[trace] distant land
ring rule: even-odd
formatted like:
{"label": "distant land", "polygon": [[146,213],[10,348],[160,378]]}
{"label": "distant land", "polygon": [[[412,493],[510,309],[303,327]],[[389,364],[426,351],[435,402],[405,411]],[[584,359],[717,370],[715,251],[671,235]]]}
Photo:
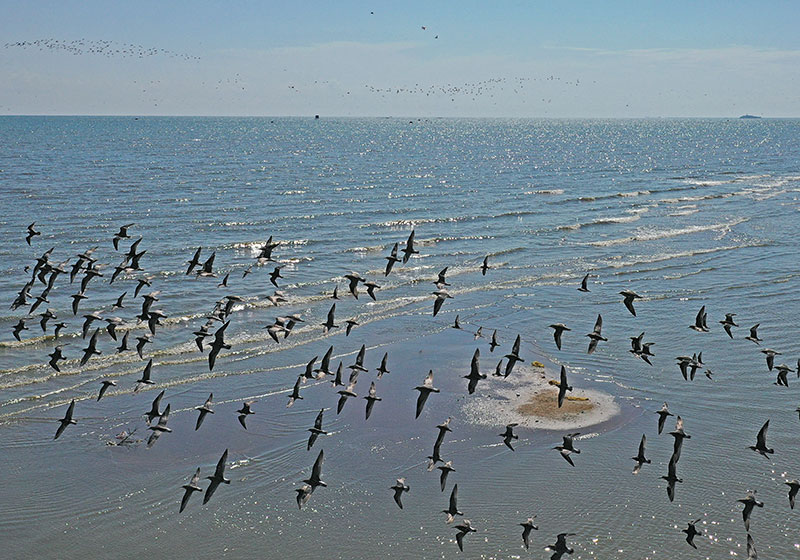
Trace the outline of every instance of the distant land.
{"label": "distant land", "polygon": [[739,117],[741,119],[758,119],[762,118],[761,116],[746,114]]}

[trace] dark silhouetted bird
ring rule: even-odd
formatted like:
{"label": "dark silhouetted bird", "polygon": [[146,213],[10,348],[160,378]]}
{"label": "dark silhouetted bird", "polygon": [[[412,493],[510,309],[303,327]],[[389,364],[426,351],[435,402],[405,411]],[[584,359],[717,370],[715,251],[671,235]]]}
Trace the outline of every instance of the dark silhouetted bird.
{"label": "dark silhouetted bird", "polygon": [[202,424],[207,414],[214,414],[214,410],[212,409],[213,401],[213,393],[211,393],[203,405],[194,408],[199,411],[199,415],[196,422],[195,430],[198,430]]}
{"label": "dark silhouetted bird", "polygon": [[702,535],[702,532],[698,531],[695,526],[702,518],[697,518],[699,519],[689,522],[687,528],[682,530],[682,532],[686,533],[686,542],[691,546],[697,550],[697,546],[693,542],[694,537],[698,535]]}
{"label": "dark silhouetted bird", "polygon": [[211,481],[205,493],[203,503],[205,504],[210,500],[220,483],[230,484],[231,480],[224,478],[224,472],[228,454],[228,450],[226,449],[220,459],[213,475],[205,478]]}
{"label": "dark silhouetted bird", "polygon": [[185,491],[183,496],[181,502],[179,513],[184,510],[193,492],[202,492],[202,488],[198,486],[199,481],[200,469],[198,467],[194,474],[190,479],[189,483],[183,485],[182,487]]}
{"label": "dark silhouetted bird", "polygon": [[54,437],[55,440],[60,436],[68,425],[77,423],[73,418],[74,409],[75,405],[75,400],[73,399],[70,404],[67,410],[63,419],[59,420],[60,425],[59,426]]}
{"label": "dark silhouetted bird", "polygon": [[405,483],[405,477],[397,479],[395,484],[391,488],[394,492],[394,500],[401,510],[403,506],[401,499],[403,493],[410,491],[410,486]]}
{"label": "dark silhouetted bird", "polygon": [[425,378],[422,385],[415,387],[415,390],[419,391],[419,395],[417,399],[415,418],[418,418],[429,396],[432,392],[439,393],[439,389],[433,387],[433,372],[431,369]]}

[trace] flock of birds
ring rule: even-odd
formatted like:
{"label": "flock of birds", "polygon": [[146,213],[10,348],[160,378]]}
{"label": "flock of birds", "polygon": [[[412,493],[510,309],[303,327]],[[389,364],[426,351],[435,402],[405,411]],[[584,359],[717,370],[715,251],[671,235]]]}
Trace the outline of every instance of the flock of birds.
{"label": "flock of birds", "polygon": [[[10,307],[16,309],[30,305],[28,312],[13,328],[13,336],[19,341],[33,315],[42,304],[49,303],[48,296],[60,276],[74,283],[80,274],[79,289],[72,296],[72,313],[76,316],[93,280],[107,277],[110,284],[121,278],[135,280],[134,299],[153,279],[144,274],[141,262],[148,250],[139,248],[143,237],[134,238],[128,233],[133,223],[122,225],[110,241],[121,259],[111,273],[92,256],[97,246],[59,263],[51,260],[54,249],[47,250],[25,269],[31,275]],[[142,361],[166,314],[152,305],[159,300],[159,290],[141,294],[141,309],[135,320],[147,324],[148,332],[137,337],[135,348],[129,344],[129,331],[117,332],[124,323],[119,317],[103,317],[96,313],[84,313],[81,334],[88,342],[79,360],[80,367],[102,352],[98,347],[101,331],[94,323],[106,322],[105,331],[117,343],[116,352],[136,352]],[[349,400],[358,398],[355,388],[360,374],[370,371],[365,364],[366,347],[362,345],[353,363],[345,367],[351,371],[345,384],[341,360],[335,370],[332,366],[332,345],[319,362],[316,355],[309,361],[288,395],[287,408],[303,398],[300,391],[306,381],[329,378],[338,395],[337,415]],[[238,297],[229,295],[216,301],[205,322],[192,332],[199,352],[208,350],[208,371],[213,370],[221,351],[232,349],[225,336]],[[260,248],[254,263],[243,272],[242,279],[253,272],[253,268],[276,263],[268,278],[275,291],[267,299],[276,307],[289,299],[279,288],[282,267],[272,254],[281,244],[270,237]],[[669,501],[674,501],[676,483],[684,482],[676,472],[685,440],[690,438],[680,414],[670,434],[675,440],[665,479]],[[444,460],[440,451],[452,419],[448,417],[438,428],[438,433],[428,463],[427,471],[440,470],[440,489],[444,493],[450,473],[455,472],[452,460]],[[173,431],[168,426],[170,405],[160,408],[165,390],[159,392],[145,416],[151,433],[146,446],[153,446],[161,435]],[[328,486],[322,479],[324,452],[320,450],[309,475],[295,491],[297,506],[302,509],[318,488]],[[418,253],[413,230],[402,247],[395,242],[385,259],[384,277]],[[194,274],[198,279],[218,278],[214,252],[202,259],[202,246],[187,261],[186,275]],[[754,508],[765,506],[751,490],[742,500],[748,559],[758,558],[750,528],[750,518]],[[293,328],[306,320],[295,314],[279,317],[265,328],[276,345],[291,334]],[[521,338],[518,334],[509,352],[499,360],[493,375],[508,378],[517,363],[526,361],[521,355]],[[381,286],[354,272],[344,276],[350,296],[358,300],[361,286],[374,301]],[[228,453],[225,449],[206,487],[202,503],[207,503],[221,484],[231,484],[225,475]],[[413,388],[417,393],[415,418],[419,417],[431,395],[441,391],[434,386],[434,374],[431,369],[420,384]],[[433,282],[435,286],[432,314],[435,318],[450,295],[446,266]],[[369,419],[375,404],[380,402],[376,381],[389,372],[386,352],[366,395],[365,420]],[[788,372],[796,371],[785,364],[774,364],[781,352],[763,347],[767,368],[777,372],[776,386],[788,386]],[[701,353],[676,358],[681,377],[689,382],[704,365]],[[480,369],[480,349],[475,350],[467,376],[467,393],[474,394],[481,380],[488,378]],[[645,332],[631,338],[631,354],[651,365],[652,343],[644,341]],[[564,434],[562,443],[553,448],[574,468],[573,454],[581,454],[574,444],[579,432]],[[56,311],[49,308],[39,314],[42,332],[52,328],[55,341],[67,323],[58,321]],[[183,487],[179,511],[184,511],[193,493],[202,493],[199,467]],[[553,406],[560,409],[571,390],[566,367],[561,365]],[[341,327],[336,321],[336,302],[340,297],[337,284],[330,295],[333,301],[320,328],[326,333]],[[750,449],[766,458],[775,451],[767,445],[768,419],[758,432]],[[593,330],[587,334],[589,355],[608,339],[602,335],[603,319],[598,314]],[[564,532],[548,547],[554,560],[573,552],[566,540],[575,534]],[[464,515],[458,508],[458,484],[453,484],[445,513],[447,524]],[[322,408],[316,416],[313,427],[308,428],[307,450],[311,450],[320,435],[325,435]],[[74,399],[59,422],[53,439],[58,439],[70,425],[76,425]],[[152,377],[153,359],[149,358],[132,392],[157,383]],[[463,550],[465,536],[478,530],[465,518],[455,526],[457,546]],[[213,393],[197,408],[196,430],[200,429],[206,416],[214,413]],[[646,436],[641,435],[633,473],[637,475],[650,460],[646,457]],[[389,488],[398,507],[403,509],[402,496],[411,490],[404,477]],[[710,331],[704,305],[688,327],[703,334]],[[632,290],[622,290],[622,302],[633,317],[637,315],[634,303],[642,297]],[[556,349],[561,350],[564,334],[572,329],[562,323],[550,324]],[[524,548],[529,548],[531,531],[538,529],[533,515],[521,523]],[[668,417],[674,416],[666,403],[656,412],[658,434],[662,434]],[[60,373],[59,363],[64,360],[63,345],[56,345],[49,357],[48,365]],[[510,451],[518,437],[513,422],[499,436]],[[245,401],[236,412],[243,429],[256,401]],[[696,526],[700,519],[689,522],[685,532],[687,543],[697,549],[694,538],[702,533]],[[735,313],[729,313],[719,322],[729,337],[734,339]],[[789,479],[789,505],[793,510],[800,481]],[[34,222],[27,227],[26,241],[29,246],[41,233]],[[758,336],[758,324],[752,326],[745,339],[759,345],[763,340]],[[97,397],[98,402],[116,381],[102,380]],[[126,290],[117,299],[112,309],[126,309]],[[588,293],[591,274],[586,274],[577,290]],[[346,337],[358,324],[356,320],[343,321]],[[491,268],[487,255],[478,269],[484,277]],[[496,330],[489,341],[491,352],[498,346]],[[226,288],[231,274],[226,273],[217,286]],[[458,315],[451,327],[464,331]],[[479,327],[473,338],[487,339]],[[32,292],[37,283],[44,287],[35,297]],[[119,249],[122,242],[130,242],[126,250]],[[707,377],[713,377],[710,369],[704,370]],[[800,359],[796,370],[800,378]]]}
{"label": "flock of birds", "polygon": [[[573,87],[581,87],[580,78],[572,80],[550,74],[537,77],[494,77],[462,83],[423,84],[388,86],[364,84],[366,93],[384,98],[392,96],[447,98],[451,103],[462,99],[476,101],[481,98],[494,98],[506,95],[523,96],[523,104],[528,97],[541,93],[525,90],[525,86],[533,82],[556,84]],[[37,50],[71,54],[77,56],[102,56],[110,58],[134,58],[143,59],[157,56],[197,62],[201,57],[157,47],[149,47],[139,44],[122,43],[110,40],[96,40],[85,38],[69,40],[52,38],[12,41],[4,44],[5,49]],[[214,81],[203,81],[201,85],[213,86],[217,89],[228,86],[235,86],[237,90],[247,90],[238,74],[234,76]],[[320,90],[320,84],[329,84],[329,81],[315,81],[302,84],[287,84],[288,89],[295,93],[317,90],[321,93],[331,93]],[[552,103],[552,90],[543,90],[545,96],[535,100],[544,104]],[[157,87],[160,80],[150,80],[148,85],[140,91],[144,94]],[[340,96],[350,95],[352,88],[347,86],[339,92]],[[431,27],[423,25],[420,30],[427,32]],[[440,38],[437,33],[433,39]]]}
{"label": "flock of birds", "polygon": [[130,44],[109,40],[94,40],[85,38],[73,40],[65,40],[53,38],[8,42],[4,44],[4,48],[37,49],[42,51],[46,50],[58,52],[64,52],[74,55],[99,55],[109,57],[130,57],[143,58],[155,56],[162,56],[187,60],[200,60],[200,57],[177,52],[162,48],[149,47],[139,44]]}
{"label": "flock of birds", "polygon": [[[524,94],[525,86],[532,82],[544,82],[558,83],[569,86],[580,86],[580,79],[568,80],[552,75],[541,77],[493,77],[482,80],[460,83],[449,83],[424,85],[417,83],[411,86],[382,87],[369,84],[365,84],[366,92],[384,97],[388,95],[403,96],[429,97],[438,95],[450,97],[453,102],[457,98],[468,98],[475,100],[484,96],[491,98],[510,92],[517,96]],[[542,102],[549,102],[553,99],[542,98]]]}

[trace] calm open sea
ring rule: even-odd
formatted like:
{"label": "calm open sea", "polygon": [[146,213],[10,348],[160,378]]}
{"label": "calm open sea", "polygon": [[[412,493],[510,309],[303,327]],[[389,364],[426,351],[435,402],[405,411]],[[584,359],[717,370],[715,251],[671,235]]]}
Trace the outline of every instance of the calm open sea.
{"label": "calm open sea", "polygon": [[[759,336],[792,368],[800,357],[798,247],[800,228],[800,120],[490,120],[0,117],[0,274],[0,543],[7,558],[344,558],[544,558],[557,533],[572,532],[573,558],[626,559],[747,558],[739,498],[752,488],[766,505],[754,511],[750,532],[763,558],[800,558],[800,511],[790,511],[784,479],[800,478],[799,381],[790,373],[789,388],[776,386],[758,346],[743,338],[757,322]],[[521,428],[514,454],[500,443],[501,426],[478,424],[467,412],[466,376],[474,349],[481,348],[482,371],[490,373],[520,333],[523,359],[568,366],[571,384],[612,393],[622,412],[611,421],[583,431],[573,469],[553,449],[562,433]],[[99,337],[100,354],[80,368],[82,314],[120,317],[133,339],[147,331],[136,319],[142,300],[132,296],[138,278],[149,276],[166,318],[142,360],[133,352],[119,354],[105,330]],[[94,246],[105,277],[91,281],[76,317],[69,307],[81,279],[59,275],[46,303],[29,316],[29,306],[9,309],[37,257],[53,246],[51,263],[61,263]],[[327,381],[306,383],[295,406],[286,409],[287,395],[308,361],[334,345],[333,363],[350,364],[363,343],[369,372],[361,375],[354,398],[336,415],[337,394]],[[223,295],[239,295],[225,338],[233,348],[222,351],[212,373],[191,335]],[[656,434],[656,411],[664,400],[686,423],[675,502],[668,501],[664,481],[673,438]],[[144,413],[163,388],[173,430],[153,445],[107,446],[123,429],[147,439]],[[227,447],[230,485],[220,487],[206,506],[198,495],[178,514],[183,485],[198,466],[206,477]],[[143,272],[108,281],[120,257],[110,241],[120,224],[141,242]],[[268,237],[273,235],[288,302],[275,309],[269,302],[271,262],[242,278]],[[459,507],[479,531],[466,537],[462,555],[441,512],[454,482],[459,484]],[[440,421],[454,417],[441,452],[455,467],[444,493],[426,465]],[[294,492],[324,448],[323,487],[298,511]],[[414,229],[419,254],[383,278],[384,257]],[[684,382],[673,358],[701,351],[713,377]],[[199,246],[229,283],[186,275],[186,262]],[[376,300],[348,297],[343,275],[354,270],[380,284]],[[262,327],[291,312],[307,320],[277,346]],[[363,396],[385,351],[391,372],[376,383],[381,400],[365,422]],[[419,419],[414,419],[415,390],[430,368],[442,393],[432,395]],[[342,327],[324,335],[321,328],[338,282],[337,324],[351,317],[360,323],[347,338]],[[645,331],[656,355],[652,368],[629,353],[629,337]],[[447,265],[452,296],[432,318],[436,273]],[[52,324],[64,320],[62,374],[46,364],[54,345]],[[487,340],[449,328],[457,313],[466,329],[496,330],[501,346],[491,354]],[[766,459],[748,449],[767,418],[774,455]],[[598,312],[609,341],[587,356],[586,343]],[[307,430],[322,407],[327,435],[306,451]],[[631,475],[640,435],[647,434],[650,463]],[[77,423],[54,442],[55,429],[73,398]],[[519,522],[538,515],[530,552],[523,549]],[[216,407],[195,432],[195,410],[212,391]],[[400,511],[389,488],[402,475],[411,487]],[[710,334],[688,329],[701,305],[707,306]],[[697,517],[702,535],[691,549],[680,530]],[[641,294],[635,318],[620,303],[624,288]],[[131,391],[151,356],[155,385]],[[234,413],[244,400],[256,400],[245,432]],[[567,323],[563,351],[556,350],[548,324]],[[733,341],[718,324],[726,313],[737,313]],[[58,316],[43,334],[37,315],[49,307]],[[118,382],[99,403],[95,400],[102,378]],[[504,383],[490,377],[478,385],[476,398]],[[12,337],[12,326],[28,316],[21,344]],[[25,228],[33,220],[42,234],[26,245]],[[585,273],[592,272],[589,294],[575,290]],[[483,277],[478,267],[487,254],[492,269]],[[126,309],[110,310],[126,290]]]}

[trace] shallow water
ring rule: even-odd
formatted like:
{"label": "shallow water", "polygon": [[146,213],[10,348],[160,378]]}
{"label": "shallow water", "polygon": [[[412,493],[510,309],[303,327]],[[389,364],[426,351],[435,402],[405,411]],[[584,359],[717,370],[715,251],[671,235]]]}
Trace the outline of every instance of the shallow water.
{"label": "shallow water", "polygon": [[[751,533],[763,558],[798,556],[797,514],[789,509],[783,480],[800,477],[796,438],[797,381],[778,388],[757,347],[743,338],[756,322],[765,346],[784,352],[775,360],[794,366],[800,352],[795,330],[798,295],[797,255],[800,120],[511,120],[83,118],[2,117],[0,163],[0,261],[5,281],[0,292],[0,447],[5,467],[1,472],[0,536],[10,557],[133,557],[167,553],[177,558],[261,556],[291,558],[443,557],[549,557],[542,549],[568,530],[575,558],[746,558],[744,529],[737,500],[751,487],[767,505],[753,513]],[[524,359],[567,366],[573,386],[610,392],[622,412],[611,421],[583,431],[573,469],[552,449],[561,432],[522,429],[515,453],[503,447],[496,428],[472,420],[464,376],[476,346],[487,374],[521,333]],[[100,355],[79,368],[81,314],[117,315],[137,337],[147,329],[135,321],[142,297],[134,299],[135,275],[107,282],[118,260],[110,239],[123,223],[148,252],[141,260],[168,318],[145,353],[154,360],[152,388],[131,392],[145,364],[134,353],[114,354],[115,343],[103,332]],[[72,316],[69,296],[79,289],[62,274],[46,303],[69,325],[61,334],[68,359],[59,376],[45,364],[55,342],[33,316],[19,344],[10,331],[28,308],[8,309],[36,257],[52,246],[55,264],[94,246],[107,275],[91,282],[77,318]],[[284,408],[288,394],[307,361],[334,345],[334,363],[350,364],[362,343],[367,345],[367,368],[341,415],[334,413],[338,396],[327,381],[307,383],[293,408]],[[223,350],[212,373],[190,334],[225,294],[241,296],[226,336],[233,348]],[[353,317],[361,324],[350,334],[321,332],[333,286],[352,270],[380,283],[376,303],[364,295],[337,301],[337,323]],[[663,480],[673,438],[656,434],[656,411],[665,399],[693,437],[684,443],[675,502],[668,501]],[[171,406],[170,428],[152,448],[106,446],[123,429],[147,438],[143,414],[161,388]],[[198,466],[206,477],[227,447],[232,484],[221,487],[205,507],[196,495],[179,516],[181,487]],[[241,278],[268,236],[274,236],[289,303],[272,308],[268,264]],[[460,555],[441,511],[453,483],[459,483],[459,506],[476,528]],[[440,421],[455,418],[441,453],[455,464],[445,494],[426,465]],[[185,276],[185,263],[199,245],[231,279],[226,290],[214,279]],[[293,494],[323,448],[325,482],[300,512]],[[384,256],[414,228],[420,253],[383,278]],[[683,381],[673,357],[700,351],[715,377]],[[277,346],[261,327],[290,312],[308,321]],[[441,393],[432,395],[419,420],[414,420],[415,387],[431,368]],[[391,372],[376,383],[381,400],[365,422],[363,398],[385,351]],[[630,355],[628,338],[642,332],[655,343],[653,368]],[[446,266],[453,296],[433,319],[433,279]],[[457,313],[467,329],[498,330],[499,348],[450,328]],[[600,312],[609,341],[587,356],[585,337]],[[768,418],[771,461],[747,450]],[[327,435],[306,452],[307,430],[322,407]],[[647,434],[650,464],[634,477],[632,460],[642,433]],[[74,398],[78,423],[53,442],[57,421]],[[528,553],[522,546],[520,522],[535,514],[540,528]],[[216,410],[195,433],[195,408],[213,391]],[[701,305],[706,305],[712,332],[703,335],[687,328]],[[402,475],[412,487],[399,511],[388,488]],[[697,552],[683,541],[682,527],[702,516]],[[237,422],[235,410],[247,399],[256,399],[246,432]],[[623,288],[641,293],[635,318],[620,303]],[[734,341],[716,324],[728,311],[738,313]],[[567,323],[563,351],[556,350],[548,324]],[[25,226],[35,220],[43,235],[24,245]],[[102,402],[95,401],[100,379],[117,380]],[[586,271],[596,274],[586,295],[575,290]],[[111,312],[113,301],[127,289],[126,309]],[[478,268],[487,253],[493,268],[483,277]],[[479,383],[478,394],[490,393],[494,379]]]}

